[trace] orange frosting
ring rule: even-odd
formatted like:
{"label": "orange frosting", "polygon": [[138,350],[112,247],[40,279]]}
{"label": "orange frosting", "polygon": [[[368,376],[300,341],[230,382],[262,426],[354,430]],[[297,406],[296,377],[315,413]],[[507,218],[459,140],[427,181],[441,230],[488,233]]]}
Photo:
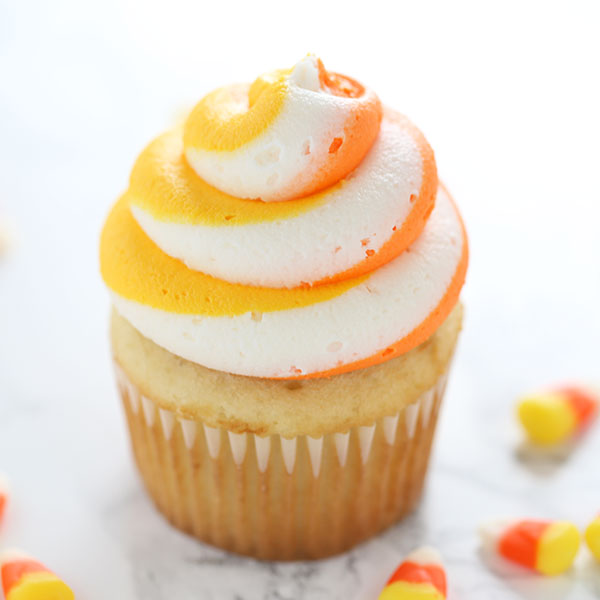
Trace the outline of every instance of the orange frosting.
{"label": "orange frosting", "polygon": [[[184,147],[209,151],[234,151],[255,139],[269,128],[285,107],[290,70],[278,70],[260,77],[251,85],[234,85],[221,88],[207,95],[195,106],[185,124],[183,139]],[[334,184],[345,177],[362,161],[378,135],[382,114],[382,106],[376,95],[370,95],[353,109],[344,127],[344,139],[337,137],[331,140],[328,158],[309,182],[299,187],[292,184],[292,188],[298,188],[294,196],[298,198],[313,194]],[[364,97],[365,88],[358,82],[344,75],[326,71],[320,59],[318,65],[320,82],[322,90],[336,96],[352,99]]]}
{"label": "orange frosting", "polygon": [[[397,257],[416,240],[423,230],[434,207],[438,184],[437,170],[433,152],[423,135],[408,119],[399,113],[387,110],[385,117],[400,124],[403,128],[408,129],[418,145],[423,161],[423,167],[421,187],[417,196],[412,198],[413,208],[399,229],[394,228],[392,235],[377,251],[370,249],[365,250],[365,258],[346,271],[339,273],[315,283],[314,285],[339,281],[373,271]],[[364,247],[368,244],[368,240],[363,240]]]}
{"label": "orange frosting", "polygon": [[463,251],[457,268],[444,296],[437,306],[422,323],[405,337],[391,345],[366,358],[350,363],[343,364],[329,370],[288,378],[293,379],[300,379],[320,377],[327,377],[375,365],[407,352],[425,341],[439,328],[450,313],[458,301],[459,295],[465,281],[469,257],[468,242],[464,225],[461,218],[463,241]]}
{"label": "orange frosting", "polygon": [[[186,224],[199,224],[215,226],[231,226],[289,219],[313,209],[327,201],[331,193],[344,184],[342,179],[328,189],[303,198],[281,202],[264,202],[235,198],[209,185],[196,175],[183,156],[183,146],[179,132],[170,132],[159,137],[144,150],[136,162],[130,178],[130,187],[126,194],[127,200],[162,221]],[[316,285],[341,281],[359,276],[372,271],[394,259],[416,240],[421,233],[434,206],[438,183],[436,166],[433,152],[423,135],[406,117],[394,111],[386,111],[386,117],[409,131],[417,144],[423,160],[423,169],[421,186],[418,194],[414,197],[412,210],[399,228],[394,229],[389,239],[377,250],[366,248],[364,259],[347,270],[312,283]]]}
{"label": "orange frosting", "polygon": [[[374,96],[369,102],[359,105],[354,111],[344,127],[344,139],[337,137],[332,140],[329,149],[329,160],[319,170],[315,175],[311,183],[302,189],[299,196],[309,195],[329,187],[344,178],[360,163],[371,147],[378,135],[383,113],[381,104],[378,97]],[[334,95],[349,98],[360,98],[365,92],[364,87],[358,82],[344,75],[326,71],[321,60],[318,60],[319,76],[322,89]]]}
{"label": "orange frosting", "polygon": [[[438,186],[437,172],[433,152],[420,131],[401,115],[389,110],[385,115],[410,133],[422,156],[422,177],[419,192],[411,199],[412,207],[402,225],[393,228],[387,241],[377,250],[369,247],[370,239],[362,240],[364,259],[343,272],[295,289],[276,289],[233,284],[190,269],[182,262],[167,255],[145,234],[131,213],[131,205],[138,206],[159,221],[184,224],[226,227],[291,219],[326,203],[332,193],[344,185],[344,179],[363,159],[378,136],[383,108],[375,95],[356,106],[345,124],[343,137],[334,137],[330,142],[327,158],[309,184],[302,188],[298,198],[272,202],[236,198],[213,187],[199,177],[186,160],[184,151],[191,148],[213,152],[234,151],[263,133],[285,109],[289,69],[263,75],[250,86],[229,86],[209,94],[193,109],[183,129],[167,133],[154,140],[141,154],[132,171],[129,188],[111,210],[102,233],[100,251],[102,276],[109,287],[121,297],[165,312],[211,317],[233,316],[254,312],[269,312],[304,307],[338,297],[367,279],[369,273],[391,261],[409,248],[422,232],[433,209]],[[410,333],[393,344],[366,358],[317,373],[299,374],[285,378],[296,379],[330,376],[378,364],[408,351],[429,338],[448,316],[457,302],[466,274],[469,252],[464,226],[461,221],[463,241],[461,259],[443,297],[435,309]],[[319,60],[319,79],[322,90],[343,98],[362,98],[367,92],[362,85],[349,77],[326,71]]]}

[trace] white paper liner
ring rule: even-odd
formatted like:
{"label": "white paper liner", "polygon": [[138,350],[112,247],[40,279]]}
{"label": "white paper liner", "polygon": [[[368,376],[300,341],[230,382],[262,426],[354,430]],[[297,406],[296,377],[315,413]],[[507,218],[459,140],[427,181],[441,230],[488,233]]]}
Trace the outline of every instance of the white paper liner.
{"label": "white paper liner", "polygon": [[147,488],[160,510],[177,526],[208,542],[236,552],[271,559],[318,558],[342,551],[397,520],[411,510],[420,495],[437,415],[446,385],[446,374],[414,403],[369,425],[318,437],[306,435],[289,439],[278,435],[261,436],[210,427],[202,422],[179,417],[142,394],[119,366],[115,365],[118,383],[127,414],[135,456]]}

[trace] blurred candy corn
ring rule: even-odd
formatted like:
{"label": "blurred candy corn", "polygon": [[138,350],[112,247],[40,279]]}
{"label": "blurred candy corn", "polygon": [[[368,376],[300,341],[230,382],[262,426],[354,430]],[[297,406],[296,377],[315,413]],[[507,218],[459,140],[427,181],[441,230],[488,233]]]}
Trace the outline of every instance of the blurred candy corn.
{"label": "blurred candy corn", "polygon": [[578,530],[572,523],[561,521],[547,521],[524,520],[520,521],[499,521],[482,526],[480,530],[483,543],[492,551],[512,562],[534,570],[544,575],[558,575],[569,569],[573,563],[580,546],[580,535]]}
{"label": "blurred candy corn", "polygon": [[3,520],[6,509],[8,503],[9,495],[9,491],[8,484],[5,478],[0,475],[0,525],[2,525]]}
{"label": "blurred candy corn", "polygon": [[447,585],[445,572],[440,555],[436,550],[424,547],[409,554],[388,581],[378,600],[445,600],[447,596]]}
{"label": "blurred candy corn", "polygon": [[5,554],[0,560],[0,577],[4,594],[6,600],[74,600],[74,595],[70,588],[54,574],[40,563],[25,555],[17,552]]}
{"label": "blurred candy corn", "polygon": [[586,427],[593,419],[597,413],[599,399],[597,395],[588,390],[573,386],[555,389],[525,396],[520,400],[518,407],[519,418],[530,440],[536,444],[545,445],[557,444],[566,440]]}
{"label": "blurred candy corn", "polygon": [[0,257],[6,251],[8,250],[12,243],[14,238],[13,229],[10,225],[5,218],[0,215]]}
{"label": "blurred candy corn", "polygon": [[589,525],[586,530],[585,535],[585,539],[588,547],[595,558],[600,562],[600,515],[598,515]]}

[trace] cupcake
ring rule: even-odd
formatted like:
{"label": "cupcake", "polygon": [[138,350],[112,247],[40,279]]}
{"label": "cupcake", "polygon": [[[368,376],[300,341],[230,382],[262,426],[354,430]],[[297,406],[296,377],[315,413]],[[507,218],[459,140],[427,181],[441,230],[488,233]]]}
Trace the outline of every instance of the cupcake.
{"label": "cupcake", "polygon": [[207,95],[194,107],[183,125],[157,138],[140,154],[131,174],[129,188],[110,211],[101,236],[101,270],[112,300],[111,337],[115,368],[137,465],[151,499],[173,525],[207,543],[235,552],[265,559],[314,559],[342,552],[398,521],[413,508],[421,495],[437,418],[463,316],[459,296],[468,264],[467,240],[461,218],[449,194],[438,181],[433,152],[424,137],[406,117],[382,105],[375,93],[350,77],[329,71],[311,54],[290,69],[268,72],[249,85],[228,85]]}

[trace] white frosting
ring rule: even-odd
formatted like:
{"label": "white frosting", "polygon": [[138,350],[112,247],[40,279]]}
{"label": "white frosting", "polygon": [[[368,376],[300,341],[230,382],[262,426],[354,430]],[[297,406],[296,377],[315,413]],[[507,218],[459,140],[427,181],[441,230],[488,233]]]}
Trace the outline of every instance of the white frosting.
{"label": "white frosting", "polygon": [[238,198],[259,198],[265,202],[286,200],[297,195],[294,192],[313,180],[316,172],[327,160],[330,146],[335,137],[344,140],[344,126],[359,104],[372,102],[375,94],[368,89],[360,98],[349,98],[332,95],[320,89],[317,60],[314,56],[309,56],[295,66],[288,78],[288,88],[282,109],[264,132],[234,151],[212,151],[196,148],[187,148],[185,154],[189,163],[200,177],[215,187]]}
{"label": "white frosting", "polygon": [[114,304],[119,313],[144,335],[176,355],[211,368],[237,374],[262,377],[288,377],[294,374],[306,374],[324,371],[371,356],[408,335],[436,308],[445,294],[462,256],[464,243],[460,219],[453,204],[445,192],[440,188],[434,209],[421,235],[409,249],[386,265],[373,272],[364,282],[329,300],[303,307],[264,313],[261,320],[253,319],[251,313],[230,317],[215,317],[171,313],[140,304],[113,293]]}
{"label": "white frosting", "polygon": [[321,92],[321,86],[318,65],[316,57],[312,55],[308,55],[295,65],[289,77],[288,81],[292,84],[300,88],[315,92]]}
{"label": "white frosting", "polygon": [[400,228],[412,209],[411,195],[418,195],[421,186],[423,163],[418,145],[408,130],[395,121],[384,120],[378,137],[371,150],[350,178],[340,187],[329,193],[326,203],[290,219],[246,225],[226,226],[188,225],[160,221],[143,209],[132,204],[132,214],[147,235],[167,254],[182,261],[190,268],[233,283],[270,287],[297,287],[304,282],[312,283],[345,271],[364,260],[367,249],[377,251],[392,236],[394,227]]}

